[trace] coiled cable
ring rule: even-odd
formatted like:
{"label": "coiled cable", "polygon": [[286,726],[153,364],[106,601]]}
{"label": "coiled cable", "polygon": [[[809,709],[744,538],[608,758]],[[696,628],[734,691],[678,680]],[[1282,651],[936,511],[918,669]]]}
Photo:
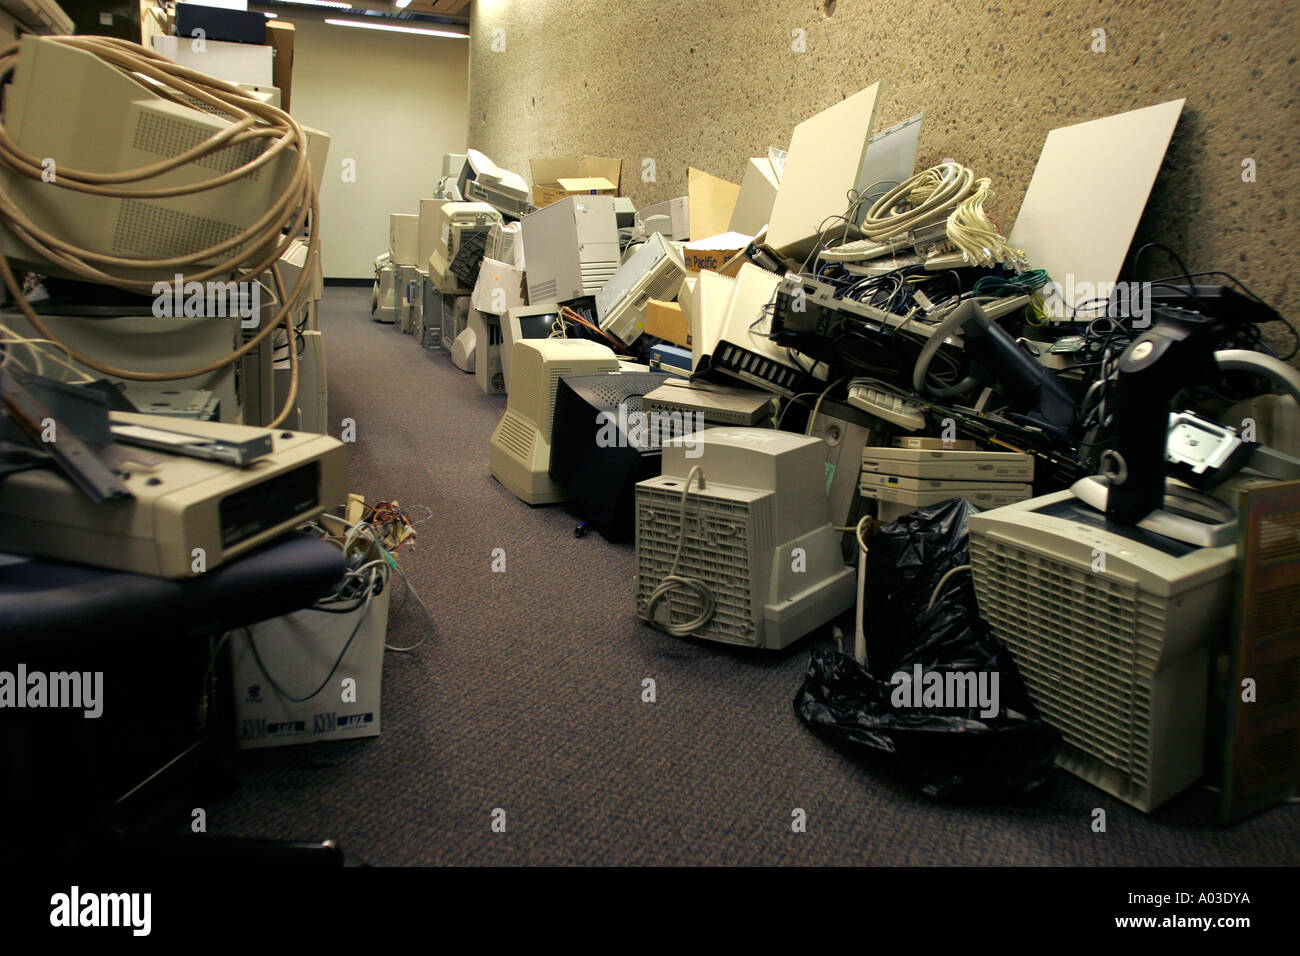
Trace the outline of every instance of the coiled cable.
{"label": "coiled cable", "polygon": [[[127,258],[80,248],[38,225],[0,187],[0,224],[42,259],[79,279],[139,293],[153,292],[157,281],[171,282],[179,271],[187,282],[234,276],[250,281],[270,270],[280,303],[273,319],[241,346],[203,366],[164,372],[148,372],[112,366],[66,346],[30,307],[6,258],[0,255],[0,275],[22,314],[41,336],[64,349],[76,361],[103,374],[126,380],[156,382],[204,376],[233,363],[264,343],[282,323],[286,327],[291,365],[291,381],[286,403],[270,426],[279,426],[296,402],[298,376],[293,318],[311,279],[311,270],[304,267],[293,290],[286,295],[276,263],[310,222],[307,262],[313,261],[319,244],[318,201],[309,166],[307,134],[286,112],[253,98],[234,85],[183,66],[137,44],[111,37],[77,36],[39,39],[86,51],[170,101],[195,109],[195,100],[231,124],[195,146],[159,162],[136,169],[99,173],[59,166],[56,178],[45,186],[124,200],[169,198],[202,192],[232,183],[259,170],[291,148],[297,153],[284,188],[257,220],[234,235],[202,250],[160,258]],[[149,186],[149,182],[172,170],[198,162],[212,154],[247,142],[266,143],[266,148],[241,166],[202,182],[170,187]],[[41,159],[19,148],[0,123],[0,162],[18,175],[40,181],[45,168]],[[20,63],[18,42],[0,48],[0,78],[10,75]]]}

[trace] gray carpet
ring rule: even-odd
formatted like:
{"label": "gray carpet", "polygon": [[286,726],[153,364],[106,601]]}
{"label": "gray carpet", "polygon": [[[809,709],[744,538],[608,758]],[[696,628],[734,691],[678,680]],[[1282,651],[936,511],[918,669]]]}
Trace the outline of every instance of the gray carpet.
{"label": "gray carpet", "polygon": [[[488,475],[488,442],[506,399],[487,396],[443,354],[423,352],[411,338],[368,319],[370,289],[329,288],[321,315],[327,348],[332,421],[355,418],[357,441],[351,448],[351,486],[370,500],[397,499],[415,515],[434,512],[403,559],[412,581],[434,612],[437,636],[416,653],[387,655],[384,673],[383,733],[379,738],[250,752],[241,756],[242,785],[233,798],[207,808],[210,833],[309,839],[330,837],[373,864],[861,864],[884,865],[1237,865],[1300,864],[1300,807],[1279,807],[1229,829],[1213,824],[1217,795],[1196,787],[1149,817],[1062,772],[1046,798],[1021,806],[939,805],[911,792],[883,760],[858,760],[812,735],[794,716],[792,705],[808,656],[807,640],[780,654],[759,654],[669,637],[641,625],[634,615],[634,548],[572,535],[575,520],[560,508],[529,509]],[[389,640],[409,644],[424,625],[417,606],[395,593]],[[641,680],[657,681],[658,702],[640,702]],[[490,571],[492,548],[506,549],[506,573]],[[1108,811],[1106,833],[1089,829],[1095,807]],[[807,813],[807,833],[791,833],[792,809]],[[506,833],[492,832],[493,808],[506,811]]]}

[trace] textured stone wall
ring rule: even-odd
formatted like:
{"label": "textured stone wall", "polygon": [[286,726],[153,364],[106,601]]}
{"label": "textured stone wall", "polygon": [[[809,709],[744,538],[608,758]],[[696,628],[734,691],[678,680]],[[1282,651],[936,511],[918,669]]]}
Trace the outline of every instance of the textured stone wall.
{"label": "textured stone wall", "polygon": [[[851,0],[772,3],[611,0],[475,0],[472,13],[469,144],[527,177],[529,157],[581,153],[623,158],[625,192],[641,205],[684,193],[688,164],[739,182],[747,157],[787,144],[795,123],[875,81],[884,81],[875,124],[878,130],[925,109],[918,169],[950,156],[992,178],[996,192],[989,211],[1009,233],[1045,137],[1051,129],[1185,96],[1188,101],[1138,234],[1139,241],[1161,240],[1182,253],[1192,269],[1231,270],[1297,324],[1295,248],[1300,239],[1297,204],[1300,18],[1295,3],[1249,2],[936,2],[886,3]],[[1143,259],[1147,277],[1166,274],[1162,255]],[[1286,354],[1293,342],[1275,325],[1269,338]],[[655,159],[657,181],[640,181],[644,158]],[[1242,182],[1244,158],[1255,159],[1257,182]],[[1097,28],[1105,31],[1106,52],[1093,52]]]}

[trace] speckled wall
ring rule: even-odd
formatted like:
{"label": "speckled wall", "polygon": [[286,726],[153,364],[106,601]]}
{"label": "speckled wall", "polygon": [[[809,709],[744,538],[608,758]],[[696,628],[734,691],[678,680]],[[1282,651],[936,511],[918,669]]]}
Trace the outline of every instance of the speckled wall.
{"label": "speckled wall", "polygon": [[[925,109],[918,169],[950,156],[994,179],[991,213],[1009,232],[1048,130],[1185,96],[1188,100],[1137,238],[1159,240],[1181,252],[1193,270],[1227,268],[1298,324],[1293,266],[1300,237],[1297,88],[1300,23],[1295,2],[995,2],[827,2],[745,3],[738,0],[474,0],[472,16],[469,144],[527,177],[530,156],[602,154],[624,159],[623,191],[640,205],[684,194],[688,163],[739,183],[747,157],[765,154],[768,145],[786,146],[795,123],[877,80],[884,81],[875,123],[877,131]],[[1165,273],[1162,254],[1153,251],[1142,270],[1148,277]],[[1294,341],[1274,325],[1269,337],[1285,355]],[[640,181],[644,158],[655,159],[657,182]],[[1244,158],[1256,160],[1256,182],[1242,182]]]}

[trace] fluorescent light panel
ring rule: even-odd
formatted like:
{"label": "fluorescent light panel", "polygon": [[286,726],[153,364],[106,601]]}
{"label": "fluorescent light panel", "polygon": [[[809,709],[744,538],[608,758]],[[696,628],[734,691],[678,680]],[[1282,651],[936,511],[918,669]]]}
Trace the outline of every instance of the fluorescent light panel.
{"label": "fluorescent light panel", "polygon": [[341,2],[341,0],[283,0],[283,2],[296,6],[306,6],[325,7],[339,9],[352,9],[352,4],[347,2]]}
{"label": "fluorescent light panel", "polygon": [[441,37],[469,39],[468,34],[455,32],[409,27],[396,25],[327,18],[324,22],[334,25],[388,31],[428,35]]}

